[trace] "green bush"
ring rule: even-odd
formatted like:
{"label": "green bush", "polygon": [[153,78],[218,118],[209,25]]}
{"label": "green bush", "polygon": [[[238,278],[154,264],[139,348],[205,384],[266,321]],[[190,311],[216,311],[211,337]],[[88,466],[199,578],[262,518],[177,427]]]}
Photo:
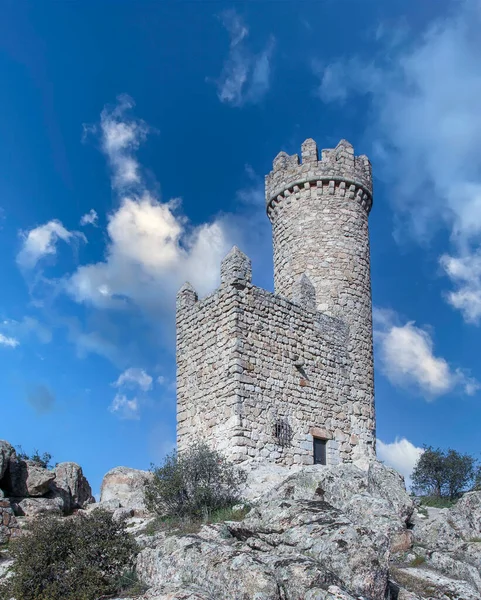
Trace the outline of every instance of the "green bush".
{"label": "green bush", "polygon": [[146,484],[145,495],[146,507],[157,514],[175,517],[208,520],[210,514],[216,511],[231,507],[241,500],[241,485],[246,481],[246,473],[237,468],[217,451],[210,449],[208,445],[202,442],[196,442],[186,451],[180,454],[175,452],[165,458],[164,466],[152,468],[154,477]]}
{"label": "green bush", "polygon": [[94,600],[103,595],[117,593],[132,579],[131,575],[134,557],[138,550],[135,540],[125,529],[125,524],[113,520],[111,513],[97,508],[89,514],[62,518],[47,516],[34,520],[28,533],[12,541],[9,546],[9,552],[14,560],[11,570],[11,577],[6,580],[0,593],[1,600],[6,600],[12,597],[23,600]]}
{"label": "green bush", "polygon": [[28,454],[23,451],[22,446],[16,446],[16,455],[18,459],[25,460],[29,460],[35,462],[40,466],[47,469],[51,469],[52,467],[51,463],[52,455],[47,452],[40,454],[36,448],[31,455]]}
{"label": "green bush", "polygon": [[450,508],[456,504],[457,500],[452,500],[448,498],[443,497],[431,496],[425,496],[420,498],[421,506],[425,507],[444,508]]}

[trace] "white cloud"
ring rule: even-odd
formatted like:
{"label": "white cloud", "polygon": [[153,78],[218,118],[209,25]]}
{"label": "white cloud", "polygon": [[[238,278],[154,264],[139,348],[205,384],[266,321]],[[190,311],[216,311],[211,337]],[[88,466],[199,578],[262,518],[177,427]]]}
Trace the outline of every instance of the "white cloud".
{"label": "white cloud", "polygon": [[466,322],[475,324],[479,324],[481,317],[481,250],[458,257],[450,256],[446,254],[441,257],[440,262],[445,271],[457,288],[447,294],[447,300],[452,306],[460,310]]}
{"label": "white cloud", "polygon": [[6,319],[0,324],[0,328],[7,332],[11,337],[22,339],[31,336],[33,333],[41,343],[46,344],[51,342],[52,338],[52,333],[50,329],[41,323],[35,318],[26,315],[21,321],[17,321],[10,319]]}
{"label": "white cloud", "polygon": [[92,208],[90,211],[82,216],[80,220],[80,225],[82,226],[89,225],[97,226],[98,219],[98,215],[96,211]]}
{"label": "white cloud", "polygon": [[414,322],[407,322],[400,326],[398,316],[390,310],[374,309],[374,336],[384,374],[395,385],[414,388],[430,400],[447,393],[457,387],[461,388],[467,395],[473,395],[480,387],[476,380],[460,368],[453,369],[444,358],[434,355],[434,344],[429,332],[416,326]]}
{"label": "white cloud", "polygon": [[140,368],[129,368],[121,374],[113,385],[116,387],[137,387],[145,392],[152,389],[153,378],[147,374],[145,370]]}
{"label": "white cloud", "polygon": [[13,348],[17,347],[20,343],[16,338],[6,336],[0,333],[0,345]]}
{"label": "white cloud", "polygon": [[70,244],[75,240],[87,241],[84,235],[79,232],[67,230],[59,220],[52,220],[42,225],[21,234],[22,240],[22,246],[17,256],[17,264],[21,267],[27,269],[31,269],[36,266],[39,260],[48,255],[55,255],[57,251],[57,243],[59,239]]}
{"label": "white cloud", "polygon": [[222,23],[229,33],[230,39],[229,55],[224,64],[221,75],[217,82],[218,97],[223,102],[236,106],[240,106],[246,103],[257,103],[263,98],[270,86],[270,63],[274,46],[274,38],[270,39],[264,49],[257,55],[250,50],[247,43],[249,30],[235,10],[227,10],[221,14]]}
{"label": "white cloud", "polygon": [[190,281],[201,295],[210,291],[217,285],[221,259],[239,238],[238,232],[226,216],[193,227],[180,212],[180,199],[162,202],[148,189],[141,176],[141,169],[134,152],[144,139],[149,128],[143,121],[138,121],[127,114],[134,102],[123,95],[117,106],[103,109],[101,117],[101,125],[90,129],[100,132],[101,145],[112,167],[112,184],[119,194],[119,207],[108,216],[107,232],[109,237],[105,261],[79,267],[71,277],[65,280],[65,288],[76,301],[90,303],[98,307],[129,307],[132,303],[145,309],[158,312],[173,307],[176,292],[185,281]]}
{"label": "white cloud", "polygon": [[481,112],[478,107],[481,94],[481,38],[478,33],[481,23],[481,5],[476,0],[458,2],[456,11],[450,11],[448,16],[433,23],[423,35],[414,40],[404,36],[403,43],[383,45],[377,57],[365,60],[361,57],[335,62],[315,71],[321,76],[320,95],[324,101],[343,102],[354,93],[371,94],[373,122],[368,124],[367,135],[371,141],[373,157],[385,168],[376,171],[388,178],[400,219],[396,235],[401,236],[407,231],[419,239],[428,240],[440,226],[449,226],[453,248],[441,262],[455,287],[455,291],[447,297],[452,305],[460,310],[467,321],[478,322],[481,302],[481,287],[477,276],[473,279],[457,278],[455,264],[477,262],[481,232]]}
{"label": "white cloud", "polygon": [[109,407],[110,412],[117,415],[119,418],[127,420],[139,420],[140,417],[139,412],[139,404],[137,398],[128,399],[125,394],[117,393]]}
{"label": "white cloud", "polygon": [[395,469],[404,476],[407,488],[411,486],[411,474],[419,458],[423,452],[423,449],[415,446],[405,438],[396,438],[394,442],[390,443],[385,443],[378,439],[376,442],[377,455],[380,460]]}

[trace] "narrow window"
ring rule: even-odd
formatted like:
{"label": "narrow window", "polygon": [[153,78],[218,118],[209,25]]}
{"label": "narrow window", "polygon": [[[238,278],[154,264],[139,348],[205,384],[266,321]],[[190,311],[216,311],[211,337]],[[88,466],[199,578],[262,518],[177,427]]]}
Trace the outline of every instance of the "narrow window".
{"label": "narrow window", "polygon": [[327,440],[314,437],[313,440],[314,464],[318,464],[325,465],[327,464],[326,458]]}

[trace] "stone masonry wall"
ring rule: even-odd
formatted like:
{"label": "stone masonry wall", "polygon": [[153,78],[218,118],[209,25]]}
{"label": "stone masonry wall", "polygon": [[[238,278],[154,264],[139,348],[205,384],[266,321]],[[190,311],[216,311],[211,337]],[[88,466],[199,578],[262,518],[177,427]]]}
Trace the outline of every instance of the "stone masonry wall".
{"label": "stone masonry wall", "polygon": [[177,445],[180,452],[197,439],[233,440],[236,436],[239,424],[238,414],[239,410],[236,401],[236,382],[233,376],[233,357],[234,329],[236,306],[234,300],[236,291],[233,286],[221,289],[201,301],[197,301],[197,296],[192,288],[187,284],[180,290],[177,299]]}
{"label": "stone masonry wall", "polygon": [[[313,463],[313,436],[327,439],[328,464],[352,460],[352,449],[366,439],[366,432],[358,427],[357,419],[362,410],[361,403],[351,403],[350,363],[347,351],[347,328],[341,321],[320,313],[312,305],[312,285],[305,278],[297,290],[297,301],[293,302],[254,286],[250,282],[250,265],[247,258],[236,249],[223,262],[224,275],[222,285],[216,293],[199,302],[192,289],[189,303],[185,301],[185,290],[179,293],[178,318],[178,442],[180,452],[195,439],[204,439],[234,461],[267,461],[287,465]],[[231,268],[232,278],[226,275],[226,266]]]}

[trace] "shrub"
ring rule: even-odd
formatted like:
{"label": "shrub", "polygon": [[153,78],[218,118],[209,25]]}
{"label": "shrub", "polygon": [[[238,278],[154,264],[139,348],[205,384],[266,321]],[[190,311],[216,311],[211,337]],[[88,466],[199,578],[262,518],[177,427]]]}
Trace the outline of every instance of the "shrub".
{"label": "shrub", "polygon": [[246,479],[246,473],[236,467],[218,452],[211,449],[204,442],[196,442],[186,451],[180,454],[175,452],[167,456],[163,466],[152,468],[154,477],[146,484],[145,499],[147,508],[153,512],[174,517],[186,517],[196,519],[208,519],[209,515],[218,510],[231,507],[239,502],[241,498],[240,488]]}
{"label": "shrub", "polygon": [[421,498],[421,507],[446,508],[450,508],[456,504],[457,500],[451,500],[450,498],[433,496],[425,496]]}
{"label": "shrub", "polygon": [[29,460],[35,462],[40,466],[44,468],[49,469],[52,467],[51,463],[52,455],[47,452],[40,454],[36,448],[31,455],[28,454],[23,451],[22,446],[16,446],[16,453],[18,459],[25,460]]}
{"label": "shrub", "polygon": [[132,569],[134,557],[137,551],[137,545],[134,539],[126,532],[124,523],[113,520],[111,513],[97,508],[89,514],[62,518],[50,516],[40,517],[33,522],[28,533],[11,542],[9,546],[10,554],[14,560],[11,570],[11,576],[4,584],[4,590],[0,592],[2,600],[13,597],[24,600],[94,600],[105,594],[111,594],[121,591]]}
{"label": "shrub", "polygon": [[418,567],[422,565],[426,562],[426,558],[422,556],[418,555],[411,561],[409,566],[412,567]]}

